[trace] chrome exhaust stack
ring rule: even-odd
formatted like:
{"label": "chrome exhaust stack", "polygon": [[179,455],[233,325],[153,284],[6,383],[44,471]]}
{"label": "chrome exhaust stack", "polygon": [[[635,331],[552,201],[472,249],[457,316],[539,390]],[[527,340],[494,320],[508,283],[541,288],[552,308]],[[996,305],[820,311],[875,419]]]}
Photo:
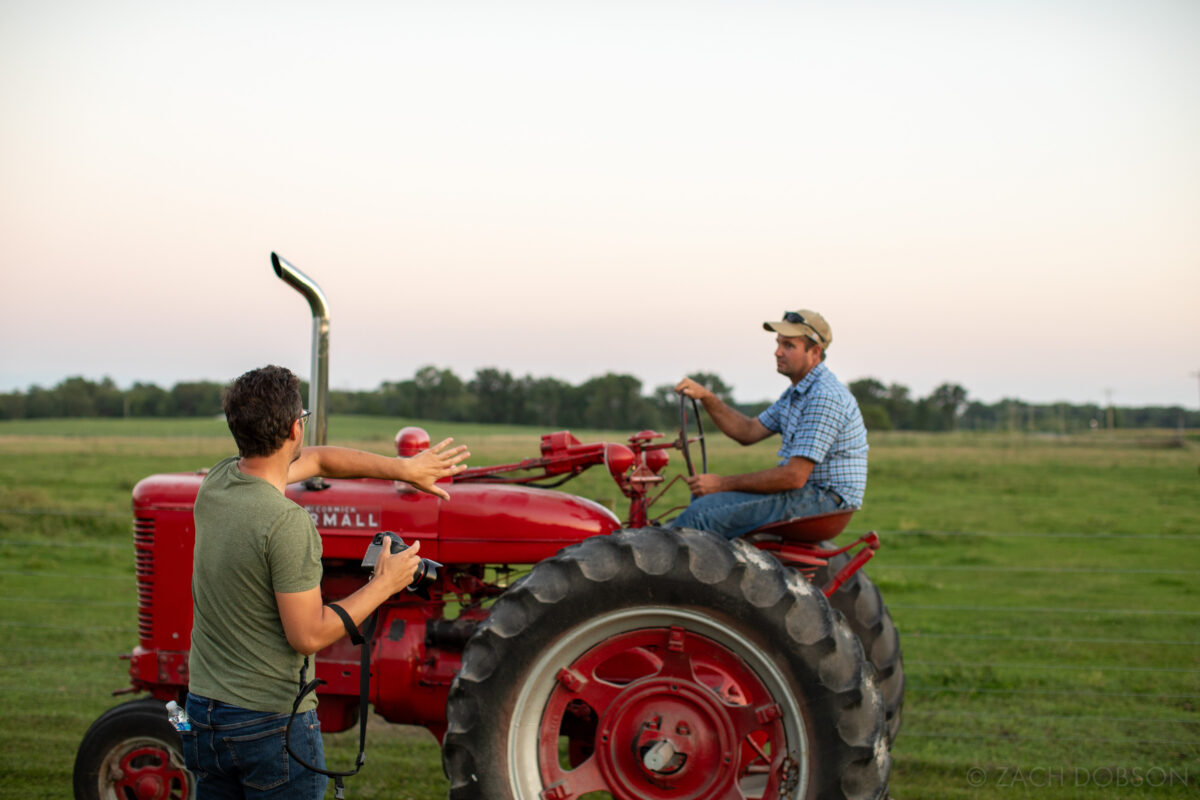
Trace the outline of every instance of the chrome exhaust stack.
{"label": "chrome exhaust stack", "polygon": [[323,292],[315,282],[284,259],[272,251],[271,260],[276,275],[306,298],[312,312],[313,330],[308,409],[311,413],[310,423],[307,427],[307,446],[322,445],[326,444],[328,391],[329,337],[330,320],[327,301]]}

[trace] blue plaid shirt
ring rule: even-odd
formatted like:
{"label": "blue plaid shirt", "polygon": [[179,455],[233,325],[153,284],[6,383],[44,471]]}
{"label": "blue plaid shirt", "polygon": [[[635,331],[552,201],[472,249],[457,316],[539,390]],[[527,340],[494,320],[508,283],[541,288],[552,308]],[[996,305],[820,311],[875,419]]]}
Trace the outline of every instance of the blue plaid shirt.
{"label": "blue plaid shirt", "polygon": [[793,457],[802,457],[816,462],[808,481],[816,486],[833,490],[850,506],[861,507],[866,487],[868,446],[865,428],[856,399],[822,362],[795,385],[785,390],[778,400],[759,415],[758,419],[769,431],[781,433],[782,442],[778,453],[781,465]]}

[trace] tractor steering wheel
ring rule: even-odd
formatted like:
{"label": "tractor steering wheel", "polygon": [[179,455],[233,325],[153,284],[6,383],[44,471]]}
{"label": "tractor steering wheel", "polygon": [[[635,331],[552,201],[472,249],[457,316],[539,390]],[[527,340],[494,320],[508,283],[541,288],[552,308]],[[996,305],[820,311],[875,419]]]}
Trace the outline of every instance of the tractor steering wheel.
{"label": "tractor steering wheel", "polygon": [[696,441],[700,444],[701,467],[700,472],[707,473],[707,452],[705,439],[698,401],[681,393],[679,397],[679,405],[680,427],[679,446],[682,451],[689,476],[695,476],[697,473],[694,467],[690,452],[689,431],[687,409],[687,401],[690,401],[696,425],[697,433]]}

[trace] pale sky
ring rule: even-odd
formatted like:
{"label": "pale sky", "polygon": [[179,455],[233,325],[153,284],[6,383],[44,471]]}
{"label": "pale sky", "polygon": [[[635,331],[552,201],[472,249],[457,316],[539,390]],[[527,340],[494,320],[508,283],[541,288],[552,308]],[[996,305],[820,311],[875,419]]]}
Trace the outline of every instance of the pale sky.
{"label": "pale sky", "polygon": [[70,2],[0,1],[0,391],[55,383],[70,375],[133,381],[225,380],[269,362],[308,372],[310,324],[305,302],[272,275],[272,249],[320,282],[332,305],[332,386],[367,389],[435,363],[469,379],[480,366],[578,381],[609,371],[635,374],[649,389],[698,370],[720,373],[741,401],[774,397],[787,385],[774,373],[772,337],[760,325],[794,307],[819,309],[834,327],[828,366],[845,381],[869,376],[925,394],[942,381],[962,383],[973,399],[1090,402],[1197,406],[1200,342],[1200,3],[1193,0],[930,2]]}

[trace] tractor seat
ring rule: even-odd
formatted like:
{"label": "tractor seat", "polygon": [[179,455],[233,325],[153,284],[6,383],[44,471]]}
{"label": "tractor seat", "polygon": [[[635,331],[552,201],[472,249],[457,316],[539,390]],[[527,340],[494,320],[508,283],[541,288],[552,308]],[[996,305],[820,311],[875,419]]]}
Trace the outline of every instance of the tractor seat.
{"label": "tractor seat", "polygon": [[778,537],[784,541],[811,543],[833,539],[845,529],[856,509],[851,508],[812,516],[786,519],[762,526],[746,534],[747,537]]}

